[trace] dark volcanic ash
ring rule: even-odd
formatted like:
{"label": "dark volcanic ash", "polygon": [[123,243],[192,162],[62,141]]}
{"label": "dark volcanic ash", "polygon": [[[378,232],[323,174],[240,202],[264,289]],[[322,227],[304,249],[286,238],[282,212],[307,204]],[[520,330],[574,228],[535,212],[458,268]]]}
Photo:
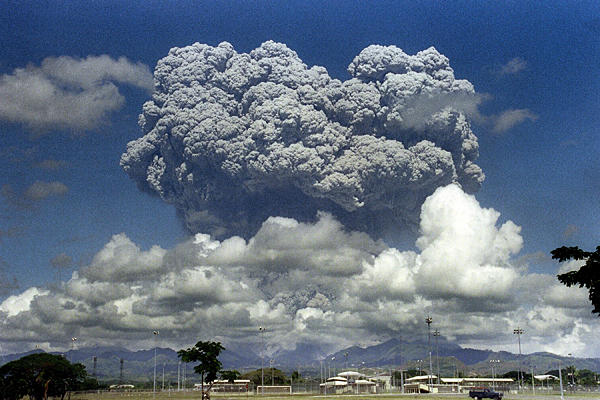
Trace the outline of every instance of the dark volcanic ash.
{"label": "dark volcanic ash", "polygon": [[415,224],[423,201],[439,187],[456,182],[468,193],[477,192],[485,176],[474,162],[478,156],[478,144],[469,124],[468,115],[476,110],[479,98],[469,81],[455,79],[447,58],[431,47],[411,57],[395,46],[368,46],[347,67],[352,79],[342,81],[331,78],[324,67],[307,67],[296,53],[283,44],[269,41],[247,54],[236,52],[231,44],[225,42],[213,47],[203,44],[171,49],[168,56],[159,61],[154,73],[155,89],[152,99],[145,103],[139,121],[144,136],[130,143],[121,159],[122,167],[141,189],[157,195],[176,207],[189,232],[209,232],[218,237],[233,234],[249,237],[268,216],[277,215],[303,220],[314,219],[317,210],[331,212],[349,228],[367,231],[377,237],[390,228]]}

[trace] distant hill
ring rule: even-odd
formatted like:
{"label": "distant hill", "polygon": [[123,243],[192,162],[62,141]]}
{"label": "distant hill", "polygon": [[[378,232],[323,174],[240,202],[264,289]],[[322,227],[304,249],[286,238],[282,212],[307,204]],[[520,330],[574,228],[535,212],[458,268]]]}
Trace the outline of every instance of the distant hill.
{"label": "distant hill", "polygon": [[[367,347],[353,346],[328,355],[318,346],[303,344],[299,345],[293,350],[283,350],[267,355],[261,361],[261,352],[254,347],[248,346],[225,350],[220,357],[224,369],[236,369],[243,372],[261,368],[261,362],[266,368],[269,364],[269,360],[273,359],[276,367],[288,373],[299,368],[303,376],[319,376],[321,364],[338,372],[344,369],[375,369],[420,368],[425,371],[429,369],[429,355],[426,341],[408,341],[394,338],[385,342]],[[500,364],[494,364],[496,373],[500,374],[513,370],[518,370],[520,365],[529,373],[533,364],[535,373],[543,373],[557,368],[559,361],[563,366],[572,365],[579,369],[589,369],[593,371],[600,371],[600,358],[568,358],[545,352],[523,354],[520,361],[518,354],[465,348],[441,338],[438,343],[440,372],[444,376],[452,376],[460,371],[466,375],[491,375],[490,360],[501,360]],[[125,348],[112,346],[73,349],[62,354],[70,361],[83,363],[91,376],[95,373],[100,381],[118,381],[120,377],[120,360],[123,359],[123,382],[152,382],[154,374],[154,349],[132,351]],[[168,348],[156,348],[157,379],[162,385],[163,369],[167,387],[169,382],[176,385],[179,366],[181,377],[186,372],[187,377],[194,382],[198,379],[193,373],[193,365],[180,364],[175,350]],[[42,350],[35,350],[24,353],[5,355],[1,358],[2,364]],[[436,345],[432,339],[432,367],[437,373]],[[93,360],[94,355],[97,359],[95,372]]]}

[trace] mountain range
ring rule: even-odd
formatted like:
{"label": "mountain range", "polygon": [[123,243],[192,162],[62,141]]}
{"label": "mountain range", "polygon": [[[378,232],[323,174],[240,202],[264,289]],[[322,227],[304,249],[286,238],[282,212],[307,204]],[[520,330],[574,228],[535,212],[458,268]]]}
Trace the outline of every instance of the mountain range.
{"label": "mountain range", "polygon": [[[394,338],[379,344],[367,347],[352,346],[334,353],[325,355],[320,348],[307,344],[299,345],[293,350],[283,350],[261,357],[262,352],[254,347],[247,346],[224,350],[219,358],[225,369],[236,369],[242,372],[268,367],[272,361],[274,367],[289,373],[293,370],[299,370],[303,377],[319,377],[322,368],[333,373],[348,369],[356,369],[370,373],[383,370],[388,371],[392,369],[416,369],[426,373],[429,369],[429,354],[427,341],[408,341]],[[101,381],[126,381],[147,382],[153,380],[156,353],[156,374],[159,382],[164,374],[166,382],[176,382],[179,368],[179,376],[187,375],[188,379],[197,381],[198,377],[193,374],[193,364],[180,364],[175,350],[168,348],[161,348],[133,351],[122,347],[105,346],[74,349],[61,354],[72,362],[80,362],[84,364],[89,374],[94,375]],[[439,369],[441,376],[453,376],[459,373],[466,375],[491,375],[491,360],[501,360],[494,364],[496,374],[519,370],[519,364],[524,371],[531,372],[532,366],[536,375],[558,368],[559,364],[563,366],[573,365],[578,369],[587,369],[600,372],[600,359],[565,357],[545,352],[519,355],[504,351],[482,350],[462,347],[457,344],[442,339],[436,344],[435,340],[431,342],[431,363],[434,374]],[[0,359],[0,364],[11,361],[40,350],[36,350],[25,353],[3,355]],[[96,357],[96,367],[92,357]],[[121,372],[121,359],[124,365]]]}

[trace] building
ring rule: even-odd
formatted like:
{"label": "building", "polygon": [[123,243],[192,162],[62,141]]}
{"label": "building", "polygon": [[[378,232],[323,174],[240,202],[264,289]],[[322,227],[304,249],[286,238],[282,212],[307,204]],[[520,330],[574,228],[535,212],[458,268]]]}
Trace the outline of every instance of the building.
{"label": "building", "polygon": [[[244,379],[237,379],[232,382],[225,380],[216,380],[212,383],[211,392],[241,393],[247,393],[250,385],[250,380]],[[194,385],[194,390],[201,390],[202,385],[199,382]],[[205,384],[205,388],[208,388],[209,385]]]}
{"label": "building", "polygon": [[320,384],[320,393],[325,394],[344,394],[377,393],[377,383],[370,379],[366,379],[364,375],[355,371],[347,371],[341,373],[337,376],[328,378],[325,383]]}
{"label": "building", "polygon": [[504,389],[515,381],[511,378],[496,378],[492,377],[474,378],[440,378],[440,384],[433,383],[429,386],[429,382],[437,382],[437,376],[433,375],[426,375],[422,376],[416,376],[405,380],[404,391],[407,393],[459,393],[468,392],[471,388],[484,386],[486,387]]}
{"label": "building", "polygon": [[429,382],[437,382],[437,375],[422,375],[420,376],[416,376],[405,380],[404,389],[405,393],[438,393],[438,388],[433,385],[429,386]]}

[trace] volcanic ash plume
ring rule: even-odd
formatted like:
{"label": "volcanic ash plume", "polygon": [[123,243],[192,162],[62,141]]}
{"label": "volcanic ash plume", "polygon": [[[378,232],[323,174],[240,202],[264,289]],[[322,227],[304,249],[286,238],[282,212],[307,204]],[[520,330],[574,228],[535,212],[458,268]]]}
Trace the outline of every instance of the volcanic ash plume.
{"label": "volcanic ash plume", "polygon": [[389,227],[412,225],[417,221],[422,203],[436,188],[455,182],[469,193],[477,192],[485,176],[474,162],[478,156],[478,143],[466,117],[477,108],[478,97],[469,81],[455,79],[447,58],[431,47],[411,57],[395,46],[368,46],[347,67],[352,78],[346,81],[332,79],[322,66],[307,67],[296,53],[283,44],[269,41],[247,54],[236,52],[231,44],[224,42],[215,47],[197,43],[191,46],[171,49],[168,56],[159,61],[154,73],[155,89],[152,99],[145,103],[139,121],[144,136],[130,143],[121,159],[122,167],[141,189],[157,195],[175,206],[190,232],[210,232],[220,238],[231,233],[250,237],[267,217],[275,215],[305,220],[314,219],[317,209],[332,213],[350,228],[363,230],[378,236]]}

